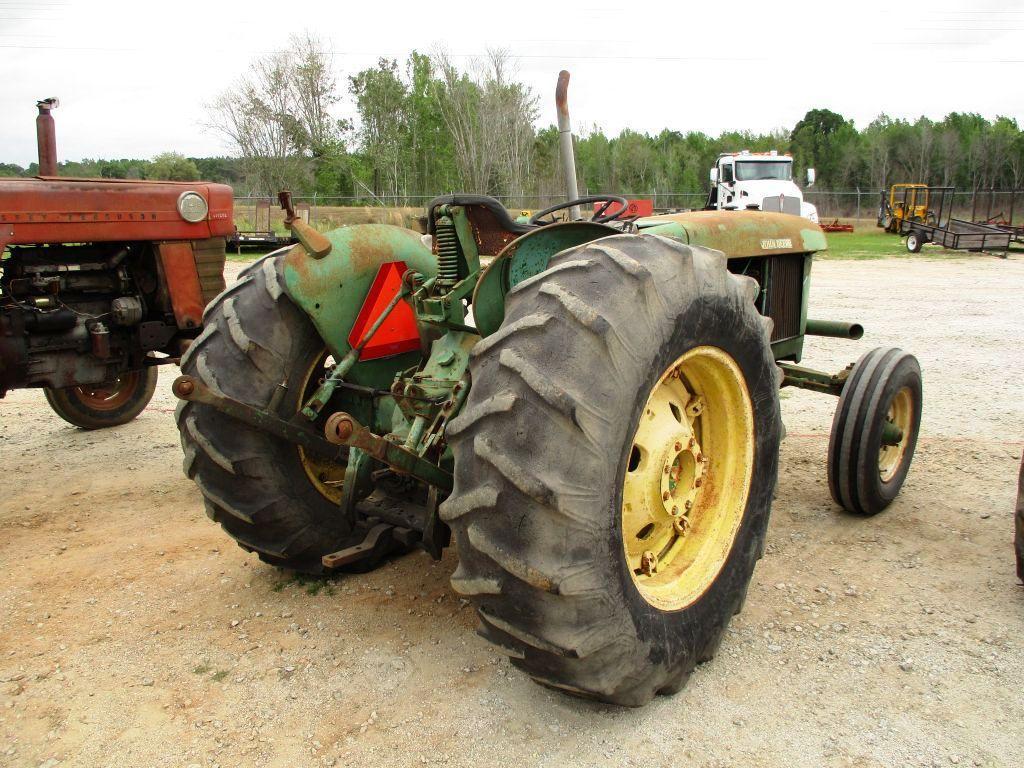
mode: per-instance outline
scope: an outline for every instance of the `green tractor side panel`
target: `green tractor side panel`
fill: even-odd
[[[339,360],[351,349],[348,337],[375,276],[383,264],[400,261],[429,279],[437,273],[436,259],[422,242],[420,233],[392,225],[367,224],[345,227],[325,233],[332,245],[332,251],[322,259],[311,258],[299,244],[285,256],[283,272],[287,296],[310,318],[331,353]],[[345,379],[351,383],[385,389],[392,383],[395,371],[417,366],[421,356],[418,350],[399,355],[356,363]]]
[[[818,226],[801,217],[786,214],[755,211],[694,211],[646,218],[637,222],[639,231],[673,237],[691,245],[698,245],[722,251],[728,258],[778,255],[782,253],[811,253],[827,249],[825,234]]]

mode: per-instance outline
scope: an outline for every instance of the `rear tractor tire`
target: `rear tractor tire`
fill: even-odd
[[[135,419],[146,407],[153,397],[157,383],[158,373],[156,366],[149,366],[140,370],[127,372],[108,382],[98,385],[82,385],[58,389],[46,388],[44,392],[47,402],[55,413],[66,422],[83,429],[90,430],[123,425]]]
[[[315,575],[323,573],[322,556],[352,544],[353,532],[338,508],[345,466],[321,462],[291,443],[233,419],[207,405],[182,401],[175,412],[184,451],[184,472],[197,483],[203,495],[208,516],[219,524],[245,550],[256,553],[264,562]],[[182,358],[181,370],[214,390],[251,405],[266,408],[279,385],[285,385],[287,393],[277,406],[278,415],[295,414],[303,398],[324,374],[327,357],[324,344],[308,318],[283,293],[278,258],[270,256],[242,271],[238,281],[213,300],[204,314],[204,330]]]
[[[907,475],[916,446],[920,425],[922,402],[922,380],[920,366],[915,356],[895,348],[877,348],[863,355],[854,367],[843,388],[834,417],[828,451],[828,479],[833,500],[849,512],[873,516],[886,508],[897,496]]]
[[[508,295],[504,325],[474,347],[471,365],[473,383],[466,405],[447,431],[455,456],[455,487],[440,513],[452,529],[460,558],[451,585],[476,605],[483,636],[504,650],[516,665],[544,685],[615,704],[635,706],[680,689],[696,665],[712,658],[731,617],[739,611],[756,562],[762,553],[777,470],[780,429],[778,373],[769,345],[770,323],[755,310],[756,282],[728,272],[722,254],[651,235],[607,237],[557,254],[545,272],[516,286]]]

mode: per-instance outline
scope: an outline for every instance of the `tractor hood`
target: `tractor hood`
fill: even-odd
[[[767,256],[783,253],[805,253],[825,250],[827,246],[825,235],[818,225],[798,216],[749,210],[725,211],[710,210],[670,214],[639,219],[636,223],[640,231],[672,237],[692,245],[698,245],[722,251],[727,257]]]

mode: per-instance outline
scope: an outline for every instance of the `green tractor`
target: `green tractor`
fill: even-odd
[[[581,220],[579,207],[596,202],[575,193],[563,72],[557,91],[569,200],[523,222],[489,196],[440,196],[427,206],[427,235],[388,225],[357,225],[319,234],[288,213],[298,245],[255,263],[206,309],[204,330],[181,360],[184,374],[174,382],[186,473],[200,486],[208,512],[240,545],[269,563],[311,574],[370,569],[386,557],[420,547],[437,559],[453,537],[459,558],[451,586],[476,606],[483,636],[511,657],[512,663],[544,685],[607,702],[635,706],[680,689],[696,664],[711,659],[732,616],[739,611],[765,540],[782,436],[779,387],[802,387],[839,397],[827,459],[832,498],[854,514],[875,515],[896,497],[909,468],[920,424],[921,376],[916,358],[898,349],[876,349],[835,375],[799,366],[805,334],[859,337],[859,325],[806,318],[811,256],[827,244],[818,226],[796,216],[755,211],[700,211],[624,221],[625,199],[602,195],[592,220]]]

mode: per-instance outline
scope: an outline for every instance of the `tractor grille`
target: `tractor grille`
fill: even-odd
[[[803,290],[804,254],[786,254],[769,257],[767,267],[768,287],[763,313],[772,318],[774,325],[771,341],[774,342],[795,337],[800,334],[801,306]]]
[[[225,238],[218,237],[200,241],[193,241],[193,252],[199,278],[204,304],[209,304],[225,287],[224,271],[226,258],[225,251]]]

